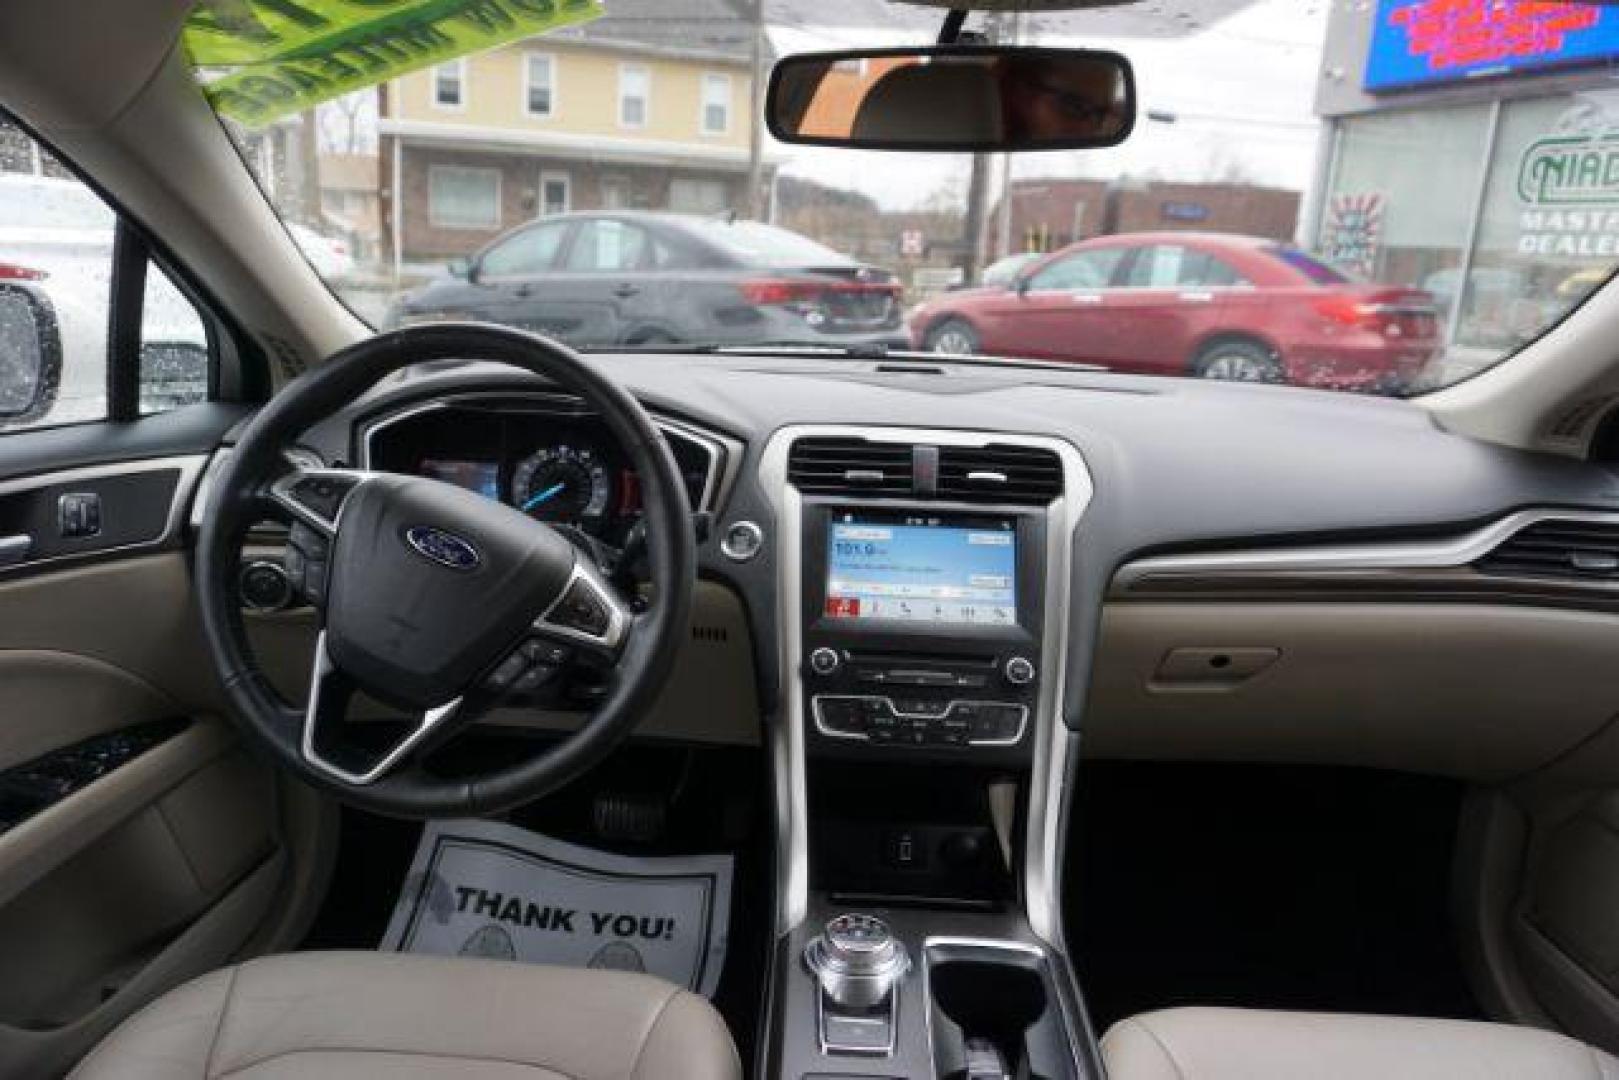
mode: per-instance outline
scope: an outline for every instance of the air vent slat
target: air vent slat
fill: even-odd
[[[1476,562],[1475,569],[1487,574],[1564,578],[1570,580],[1619,582],[1619,523],[1585,522],[1547,520],[1526,526]]]
[[[1048,502],[1060,495],[1063,489],[1063,466],[1056,454],[1041,448],[993,444],[980,447],[945,446],[940,448],[937,489],[940,499],[966,502],[1039,504]]]
[[[910,495],[913,490],[913,448],[908,444],[882,443],[856,438],[805,438],[793,444],[789,461],[789,481],[802,492],[810,494]]]

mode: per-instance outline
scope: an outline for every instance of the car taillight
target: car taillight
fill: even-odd
[[[1324,318],[1339,325],[1367,330],[1389,336],[1420,335],[1431,332],[1435,324],[1430,311],[1424,308],[1347,296],[1334,296],[1317,301],[1314,308]]]
[[[44,271],[28,267],[5,263],[0,263],[0,281],[41,281],[47,279],[49,275]]]
[[[884,295],[897,299],[901,288],[895,283],[845,282],[822,282],[787,279],[753,279],[741,282],[738,287],[745,299],[756,305],[777,306],[823,303],[836,296],[865,295]]]

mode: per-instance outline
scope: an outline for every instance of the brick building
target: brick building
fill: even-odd
[[[1239,183],[1104,182],[1099,180],[1031,179],[1015,181],[1012,187],[1011,251],[1050,251],[1091,236],[1146,231],[1182,231],[1225,232],[1291,241],[1295,235],[1300,206],[1300,193]]]

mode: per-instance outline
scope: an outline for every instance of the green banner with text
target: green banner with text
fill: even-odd
[[[199,0],[185,26],[184,42],[194,67],[218,70],[218,77],[205,80],[204,91],[220,114],[254,127],[414,70],[558,28],[595,19],[603,13],[600,0]]]

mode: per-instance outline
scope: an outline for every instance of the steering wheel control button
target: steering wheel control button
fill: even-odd
[[[514,686],[530,667],[530,663],[520,650],[508,656],[489,673],[485,680],[485,685],[488,690],[498,693],[508,692]]]
[[[1036,675],[1036,670],[1032,661],[1023,656],[1013,656],[1006,661],[1003,673],[1007,682],[1015,686],[1022,686],[1027,685],[1033,681]]]
[[[571,651],[564,646],[537,639],[528,639],[521,647],[522,655],[533,664],[555,667],[565,664],[571,659]]]
[[[757,556],[764,544],[764,534],[762,528],[754,522],[747,519],[730,523],[725,529],[720,540],[720,547],[723,554],[734,562],[747,562]]]
[[[255,560],[243,566],[239,578],[239,588],[244,607],[254,611],[265,612],[282,610],[290,605],[295,595],[287,570],[283,565],[269,560]]]
[[[551,617],[556,624],[596,637],[605,637],[611,623],[611,615],[602,597],[581,579],[574,582]]]
[[[818,675],[829,676],[835,673],[841,665],[841,659],[837,651],[829,647],[823,646],[814,650],[809,656],[809,665],[812,671]]]

